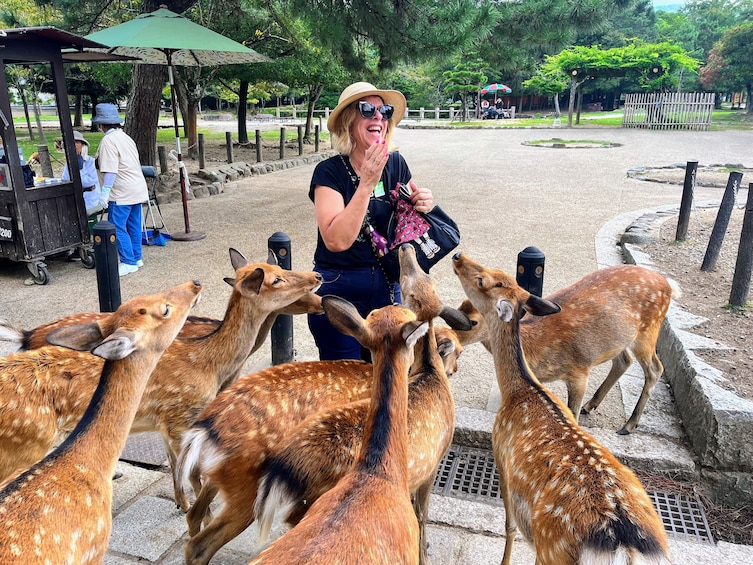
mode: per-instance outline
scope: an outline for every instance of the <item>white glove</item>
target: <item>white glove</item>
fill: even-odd
[[[102,188],[101,193],[100,201],[99,202],[103,209],[107,209],[108,207],[109,199],[109,195],[112,187],[108,187],[106,186]]]

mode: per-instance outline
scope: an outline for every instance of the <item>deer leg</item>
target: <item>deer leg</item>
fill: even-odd
[[[206,519],[209,512],[210,505],[218,491],[217,487],[207,479],[199,492],[194,503],[186,514],[186,518],[188,525],[189,534],[191,537],[196,536],[199,532],[203,521],[206,527],[210,521]]]
[[[566,383],[568,394],[568,399],[567,404],[577,423],[581,411],[581,407],[587,386],[588,378],[588,367],[572,372],[568,377]]]
[[[612,359],[612,365],[608,374],[591,399],[584,406],[582,412],[587,414],[597,408],[614,385],[630,366],[633,361],[633,357],[629,350],[625,349]]]
[[[185,557],[187,565],[207,565],[216,552],[246,529],[254,520],[255,494],[243,500],[241,504],[232,504],[232,497],[225,501],[225,505],[221,513],[216,516],[213,521],[196,535],[191,537],[185,547]]]
[[[419,486],[415,493],[413,501],[413,505],[419,528],[419,565],[428,565],[428,543],[426,535],[426,524],[428,520],[429,498],[437,473],[436,469],[430,479]]]
[[[183,493],[179,486],[179,481],[176,472],[177,454],[180,448],[180,439],[175,439],[163,434],[162,436],[165,449],[170,467],[174,490],[174,497],[177,507],[184,512],[188,511],[190,506],[186,497]]]
[[[621,435],[627,435],[635,429],[639,421],[643,411],[653,389],[663,372],[663,366],[655,352],[652,352],[649,363],[644,362],[645,357],[641,357],[636,354],[644,372],[644,385],[638,401],[630,417],[624,426],[617,433]]]

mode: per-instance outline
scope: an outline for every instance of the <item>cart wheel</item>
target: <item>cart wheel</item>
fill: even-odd
[[[49,281],[49,275],[46,264],[42,262],[37,263],[28,263],[28,269],[32,275],[33,281],[35,284],[42,285],[46,285]]]
[[[88,269],[93,269],[95,266],[95,258],[93,250],[82,247],[79,250],[79,255],[82,261],[82,266]]]

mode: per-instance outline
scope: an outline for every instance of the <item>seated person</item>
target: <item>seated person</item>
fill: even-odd
[[[103,197],[100,187],[99,178],[95,163],[95,159],[88,155],[89,144],[84,137],[79,131],[74,131],[74,139],[76,148],[78,165],[80,172],[87,215],[90,216],[104,209],[102,201]],[[66,163],[61,177],[63,181],[70,181],[70,173]]]

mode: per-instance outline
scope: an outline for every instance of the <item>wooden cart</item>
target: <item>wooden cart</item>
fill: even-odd
[[[45,284],[50,280],[44,257],[71,251],[78,253],[85,267],[94,268],[94,261],[80,175],[77,166],[69,166],[71,182],[59,182],[55,179],[33,183],[25,182],[11,110],[10,94],[5,67],[12,65],[48,64],[50,68],[63,142],[64,155],[67,163],[76,163],[77,159],[63,67],[65,51],[66,60],[85,60],[75,56],[83,54],[84,48],[103,48],[104,46],[81,37],[52,27],[0,29],[0,130],[7,163],[0,169],[0,257],[26,263],[36,284]]]

